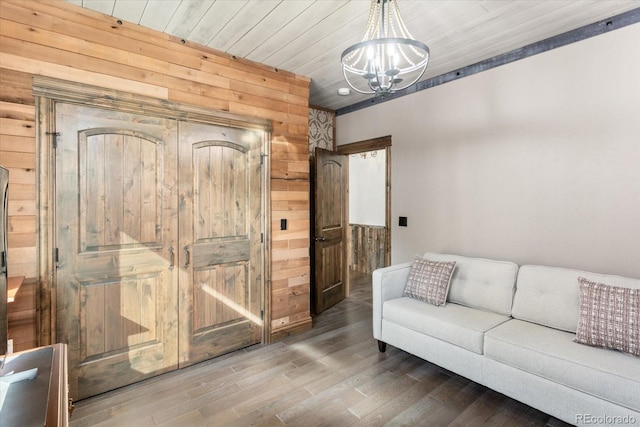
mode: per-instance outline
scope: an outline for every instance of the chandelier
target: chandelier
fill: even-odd
[[[414,39],[409,32],[401,17],[399,8],[396,0],[372,0],[366,31],[363,40],[346,49],[341,56],[344,77],[349,86],[359,93],[382,95],[393,93],[411,86],[421,78],[426,69],[430,54],[429,49],[425,44]]]

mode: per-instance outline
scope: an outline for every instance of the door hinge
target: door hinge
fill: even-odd
[[[264,321],[264,309],[261,309],[260,317],[262,321],[263,319]]]
[[[263,243],[264,243],[264,233],[261,233],[260,236],[260,242]]]
[[[263,154],[265,153],[261,154],[260,159],[260,165],[262,166],[264,163],[264,161],[267,156],[267,154]]]
[[[51,135],[53,136],[52,141],[53,148],[56,149],[57,147],[57,138],[61,135],[60,132],[45,132],[46,135]]]
[[[57,269],[59,265],[59,249],[56,247],[53,252],[54,264],[55,268]]]

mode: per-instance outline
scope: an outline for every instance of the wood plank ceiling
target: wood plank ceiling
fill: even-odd
[[[346,87],[340,65],[340,54],[347,47],[362,40],[369,11],[369,0],[71,0],[66,0],[77,5],[176,36],[189,42],[197,43],[241,57],[312,78],[309,104],[335,110],[366,99],[367,95],[338,96],[337,88]],[[595,22],[640,7],[639,0],[545,0],[537,1],[515,0],[401,0],[398,5],[412,36],[430,46],[431,60],[423,79],[434,77]]]

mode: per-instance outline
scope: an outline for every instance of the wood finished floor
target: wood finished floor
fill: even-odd
[[[71,427],[90,426],[284,426],[482,426],[538,426],[563,427],[567,424],[493,391],[409,354],[390,346],[384,354],[379,353],[371,331],[371,276],[358,276],[352,285],[351,296],[315,318],[313,330],[269,345],[257,345],[225,356],[78,402],[71,421]]]

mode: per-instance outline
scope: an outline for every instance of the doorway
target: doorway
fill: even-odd
[[[347,250],[346,257],[348,268],[347,282],[350,283],[352,275],[370,275],[375,269],[390,265],[391,257],[391,136],[377,138],[339,146],[337,152],[348,157],[349,188],[348,207],[349,229],[347,233]]]
[[[312,265],[315,279],[312,283],[313,306],[315,314],[319,314],[325,309],[349,295],[349,284],[354,258],[351,254],[354,243],[354,233],[360,232],[369,249],[375,247],[375,255],[362,254],[363,261],[374,258],[380,260],[375,262],[376,267],[390,265],[391,255],[390,197],[391,183],[391,136],[384,137],[338,146],[336,152],[316,148],[312,171],[313,175],[312,198],[314,202],[312,210]],[[384,227],[378,226],[375,232],[378,237],[370,238],[376,244],[369,244],[369,230],[363,233],[361,228],[349,227],[349,155],[359,155],[373,151],[380,152],[385,161],[383,167],[384,183],[383,187]]]
[[[373,150],[361,153],[349,155],[349,235],[349,251],[348,255],[350,271],[354,274],[361,273],[370,276],[374,270],[385,266],[386,262],[386,184],[386,150]]]

